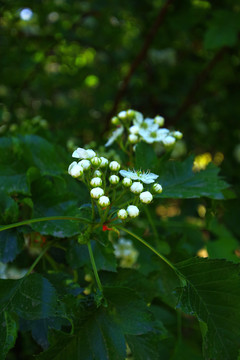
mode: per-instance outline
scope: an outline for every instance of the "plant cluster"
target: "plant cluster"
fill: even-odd
[[[201,166],[196,170],[197,160],[191,157],[181,161],[172,160],[170,150],[159,157],[153,146],[156,141],[143,141],[147,132],[165,130],[164,139],[158,134],[158,142],[162,145],[165,138],[181,137],[180,133],[160,128],[163,124],[162,118],[144,119],[139,112],[130,110],[131,120],[128,111],[124,111],[123,134],[116,139],[120,146],[117,161],[113,154],[89,148],[78,148],[72,153],[73,161],[66,170],[67,157],[60,149],[58,154],[46,140],[36,136],[30,136],[0,139],[0,145],[10,157],[1,161],[9,180],[4,179],[5,192],[1,201],[0,258],[4,264],[0,281],[1,307],[0,315],[3,326],[0,336],[0,352],[2,360],[14,353],[14,345],[18,347],[19,337],[35,339],[30,352],[39,360],[62,359],[66,357],[94,360],[141,360],[180,357],[185,346],[189,353],[186,358],[236,359],[238,351],[240,311],[233,314],[232,309],[239,309],[240,290],[238,282],[239,267],[237,255],[228,253],[228,261],[208,254],[217,250],[210,243],[206,245],[203,235],[207,230],[217,235],[224,233],[233,240],[224,225],[219,232],[215,218],[205,219],[208,208],[201,203],[198,208],[199,218],[180,217],[174,221],[167,209],[169,198],[179,202],[171,207],[177,207],[183,199],[209,198],[214,201],[232,196],[228,184],[218,176],[219,169],[211,162],[203,171]],[[132,128],[138,126],[138,142],[133,145],[129,140]],[[204,329],[202,352],[197,319]],[[194,340],[184,333],[189,327],[195,335]],[[15,172],[8,170],[8,164],[13,164],[16,157]],[[185,229],[185,237],[181,237],[181,226]],[[199,257],[207,252],[209,260]],[[116,118],[122,120],[123,116],[120,112]],[[32,160],[27,157],[31,149]],[[225,287],[230,295],[225,297]],[[138,125],[133,122],[140,118]]]

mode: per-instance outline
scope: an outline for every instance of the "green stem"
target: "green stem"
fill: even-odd
[[[103,290],[102,285],[100,279],[98,275],[98,273],[95,261],[92,250],[91,244],[90,240],[87,245],[88,245],[88,249],[91,262],[93,270],[97,284],[100,291],[101,293]]]
[[[149,222],[152,228],[156,241],[158,241],[159,238],[157,230],[152,218],[148,208],[146,205],[144,208],[144,210],[147,216]]]
[[[92,211],[92,221],[94,221],[95,217],[95,208],[94,210],[95,206],[93,199],[91,197]]]
[[[13,228],[20,226],[27,225],[33,223],[45,221],[58,220],[70,220],[88,223],[91,223],[91,221],[87,219],[79,217],[63,216],[53,216],[51,217],[45,217],[41,218],[31,219],[16,223],[7,225],[4,225],[0,227],[0,231],[1,231]]]
[[[29,269],[25,276],[26,276],[30,275],[33,270],[44,255],[49,249],[53,244],[52,243],[48,243],[50,244],[46,245],[42,251],[33,263]]]
[[[147,247],[160,258],[170,267],[172,268],[177,275],[177,276],[181,278],[181,276],[179,273],[179,272],[171,262],[160,253],[143,239],[134,233],[127,229],[123,227],[117,225],[116,227],[120,230],[121,230],[127,233],[142,243]]]

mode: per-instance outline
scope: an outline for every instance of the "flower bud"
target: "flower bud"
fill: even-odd
[[[160,127],[164,125],[165,119],[161,116],[157,115],[154,119],[154,123],[160,126]]]
[[[139,210],[137,206],[133,205],[129,205],[127,208],[127,212],[129,216],[129,217],[134,218],[138,216],[139,214]]]
[[[92,187],[98,187],[102,185],[102,179],[99,177],[95,177],[91,179],[90,184]]]
[[[109,178],[109,182],[114,185],[119,183],[120,178],[118,177],[120,176],[115,175],[111,175]]]
[[[94,188],[90,191],[90,193],[91,197],[95,199],[99,199],[103,194],[104,196],[104,190],[102,188],[98,187]]]
[[[101,196],[98,201],[98,203],[101,207],[105,207],[110,205],[110,201],[109,197],[105,196]]]
[[[138,134],[140,129],[138,125],[134,125],[130,127],[129,130],[130,133],[135,135]]]
[[[135,115],[135,111],[131,109],[130,109],[128,110],[127,111],[127,115],[131,120]]]
[[[162,140],[162,142],[165,146],[169,146],[173,145],[176,141],[176,139],[172,136],[170,135],[166,137]]]
[[[100,166],[101,162],[101,159],[100,158],[95,156],[96,157],[91,158],[91,161],[92,165],[96,167]]]
[[[134,193],[135,194],[140,194],[142,192],[143,188],[143,186],[141,182],[133,182],[133,183],[130,188],[130,191]]]
[[[128,187],[130,187],[132,184],[132,180],[129,178],[125,177],[122,181],[123,186]]]
[[[75,161],[73,162],[69,165],[68,172],[72,177],[76,178],[82,176],[83,172],[83,167],[81,165],[77,164],[77,162]]]
[[[117,118],[119,117],[114,116],[116,117],[112,117],[111,122],[113,125],[119,125],[120,123],[119,119]]]
[[[102,172],[99,170],[95,170],[93,175],[95,176],[93,177],[101,177],[102,176]]]
[[[183,135],[180,131],[174,131],[172,134],[175,138],[179,140],[182,139]]]
[[[107,161],[109,160],[104,157],[100,157],[101,161],[100,167],[103,168],[107,166],[109,161]]]
[[[148,204],[152,201],[153,197],[151,193],[148,191],[144,191],[146,192],[142,192],[140,195],[140,201],[143,203]]]
[[[118,113],[118,118],[122,120],[125,120],[127,117],[127,112],[125,111],[120,111],[122,112]]]
[[[82,166],[83,170],[89,170],[91,166],[91,162],[88,160],[81,160],[78,164]]]
[[[91,159],[96,156],[96,153],[91,149],[87,149],[89,150],[86,150],[88,158],[89,159]]]
[[[136,144],[138,141],[138,136],[134,134],[130,134],[128,137],[129,142],[132,144]]]
[[[124,209],[120,209],[117,214],[119,219],[124,220],[128,217],[128,214],[126,210]]]
[[[109,165],[110,170],[115,171],[116,171],[120,170],[120,166],[121,167],[119,163],[116,161],[112,161]]]
[[[160,184],[156,183],[155,183],[152,188],[152,190],[156,193],[160,193],[158,194],[162,193],[162,186]]]

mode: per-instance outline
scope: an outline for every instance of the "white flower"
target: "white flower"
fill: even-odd
[[[107,166],[109,161],[108,160],[108,159],[104,157],[100,157],[101,161],[100,168],[106,167]]]
[[[109,165],[110,170],[114,171],[118,171],[120,168],[120,164],[116,161],[112,161]]]
[[[90,184],[92,187],[98,187],[102,185],[102,179],[99,177],[95,177],[91,179]]]
[[[109,178],[109,182],[114,185],[119,183],[120,178],[118,177],[120,176],[115,175],[111,175]]]
[[[123,220],[127,218],[128,216],[128,214],[126,210],[124,209],[120,209],[117,214],[119,216],[117,217]]]
[[[141,182],[133,182],[133,183],[130,188],[130,191],[134,193],[134,194],[138,194],[142,192],[143,188],[143,186]]]
[[[142,192],[140,195],[140,199],[142,203],[148,204],[152,201],[153,197],[151,193],[148,191],[144,191],[146,192]]]
[[[120,126],[120,127],[113,131],[112,134],[105,145],[107,147],[111,145],[112,145],[113,142],[120,136],[121,136],[124,130],[123,126]]]
[[[104,190],[102,188],[98,187],[94,188],[90,191],[90,193],[91,197],[95,199],[99,199],[103,194],[104,196]]]
[[[91,149],[86,150],[82,148],[76,148],[78,149],[73,152],[72,157],[80,159],[90,159],[95,156],[96,156],[96,153]]]
[[[162,186],[160,184],[156,183],[155,183],[152,188],[155,193],[162,193]]]
[[[169,130],[167,129],[157,129],[152,126],[151,127],[144,129],[140,129],[139,133],[144,141],[148,143],[159,142],[163,141],[169,133]],[[158,125],[157,124],[153,124],[156,125],[158,128]]]
[[[140,127],[138,125],[134,125],[130,127],[129,130],[130,133],[135,135],[139,133]]]
[[[109,197],[105,196],[101,196],[98,201],[98,203],[101,207],[105,207],[109,205],[110,205],[110,201]]]
[[[179,140],[182,139],[183,135],[180,131],[175,131],[172,133],[172,137],[173,136],[177,139]]]
[[[129,217],[134,218],[138,216],[139,214],[139,210],[137,206],[133,205],[129,205],[127,208],[127,210]]]
[[[81,160],[78,164],[82,166],[84,170],[86,170],[90,169],[91,165],[91,162],[88,160]]]
[[[160,127],[164,125],[165,119],[161,116],[157,115],[156,117],[155,115],[154,122],[155,123],[159,126],[160,126]]]
[[[142,123],[144,118],[143,117],[142,113],[135,111],[133,122],[134,125],[136,125],[140,126]]]
[[[129,171],[124,170],[120,170],[120,173],[123,177],[128,178],[133,180],[137,180],[141,181],[146,184],[149,184],[154,182],[158,177],[159,176],[153,173],[147,172],[146,173],[139,171],[136,172],[134,169],[133,171],[127,170]]]
[[[129,142],[133,144],[136,144],[138,141],[138,136],[134,134],[130,134],[128,137]]]
[[[91,161],[92,165],[97,167],[100,166],[101,162],[101,159],[99,157],[93,156],[95,157],[91,158]]]
[[[95,170],[93,175],[96,177],[101,177],[102,176],[102,172],[99,170]]]
[[[130,187],[132,184],[132,180],[130,178],[126,177],[125,177],[122,182],[122,184],[126,187]],[[121,171],[120,172],[121,174]]]
[[[83,167],[81,165],[77,164],[77,162],[75,161],[71,163],[68,168],[68,172],[71,176],[75,178],[80,177],[83,173]]]
[[[169,146],[173,145],[176,141],[176,139],[172,136],[170,135],[166,137],[162,140],[162,142],[165,146]]]

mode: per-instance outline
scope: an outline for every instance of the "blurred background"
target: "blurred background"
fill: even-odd
[[[205,154],[204,162],[212,161],[221,166],[229,182],[236,182],[239,178],[240,151],[239,106],[240,54],[239,43],[240,21],[240,4],[233,0],[213,2],[205,0],[184,0],[180,2],[172,0],[110,1],[105,0],[97,1],[52,0],[32,1],[1,1],[0,30],[1,57],[0,62],[0,136],[19,134],[38,134],[70,151],[77,146],[83,146],[94,141],[102,145],[107,138],[111,117],[123,109],[132,108],[142,112],[146,116],[152,117],[158,114],[165,117],[167,127],[178,129],[184,133],[182,152],[192,152],[197,155]]]

